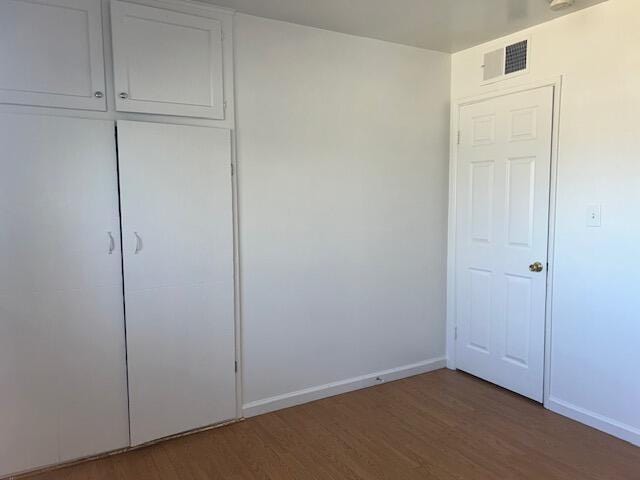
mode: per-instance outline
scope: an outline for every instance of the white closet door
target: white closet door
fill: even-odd
[[[128,418],[117,183],[117,170],[113,122],[24,115],[0,115],[0,143],[4,152],[0,156],[0,283],[0,476],[12,473],[128,446]]]
[[[118,121],[118,138],[124,253],[125,290],[132,444],[136,444],[235,418],[235,361],[232,214],[230,130],[212,128],[155,124]]]
[[[116,110],[123,111],[224,119],[223,86],[222,22],[216,19],[195,16],[147,6],[112,0],[111,11],[116,99]]]
[[[98,110],[106,110],[103,48],[100,0],[1,0],[0,5],[0,102],[7,103]]]

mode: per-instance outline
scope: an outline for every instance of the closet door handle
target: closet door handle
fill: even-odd
[[[138,233],[139,232],[134,232],[134,234],[136,238],[136,245],[134,254],[137,254],[142,251],[143,247],[143,244],[142,239]]]
[[[115,249],[115,240],[113,236],[112,232],[107,232],[109,239],[109,248],[108,253],[109,255],[113,254],[113,253]]]

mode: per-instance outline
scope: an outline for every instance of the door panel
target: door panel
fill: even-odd
[[[490,271],[475,269],[470,269],[469,273],[470,277],[470,304],[471,308],[470,312],[469,325],[470,329],[469,336],[469,345],[478,350],[485,353],[490,353],[491,315],[491,290],[492,276]]]
[[[106,110],[103,49],[100,0],[3,0],[0,4],[0,103],[8,103],[97,110]]]
[[[509,246],[521,246],[527,248],[532,246],[533,223],[534,219],[535,181],[535,157],[527,157],[525,158],[508,158],[507,163],[507,219],[507,241]]]
[[[476,242],[483,242],[490,243],[492,238],[493,194],[494,165],[492,161],[475,163],[471,165],[471,219],[472,225],[471,232],[472,240]]]
[[[63,462],[129,446],[129,424],[127,398],[122,284],[120,279],[111,285],[77,291],[72,302],[66,297],[56,299],[54,304],[59,340],[58,362],[60,371],[67,377],[59,393],[59,427],[60,461]],[[115,259],[120,259],[114,251]],[[119,249],[119,241],[115,248]]]
[[[126,447],[129,443],[122,289],[114,122],[22,115],[0,115],[0,142],[4,152],[0,159],[0,224],[12,227],[0,229],[0,475]]]
[[[208,282],[200,284],[169,286],[139,290],[127,294],[127,317],[130,321],[128,331],[131,396],[131,431],[133,445],[235,418],[235,384],[233,348],[234,338],[232,305],[224,285]]]
[[[529,363],[529,341],[530,327],[533,319],[531,317],[532,283],[531,279],[513,275],[506,275],[506,313],[505,358],[522,366],[526,367]]]
[[[549,199],[553,95],[553,87],[549,87],[495,98],[460,108],[461,143],[458,152],[458,168],[457,191],[458,196],[456,260],[457,362],[459,368],[539,401],[543,395],[544,346]],[[529,265],[540,261],[545,268],[542,272],[530,272]]]
[[[132,443],[136,444],[235,418],[235,371],[232,212],[230,131],[222,129],[129,122],[118,122],[120,177],[123,224],[126,306]]]
[[[0,476],[59,462],[58,447],[57,385],[53,380],[57,374],[55,352],[55,326],[49,314],[49,303],[43,295],[28,294],[24,292],[1,290],[0,295],[0,392]]]
[[[124,111],[224,119],[223,83],[222,23],[215,19],[194,16],[151,7],[113,0],[111,3],[116,97],[116,109]]]

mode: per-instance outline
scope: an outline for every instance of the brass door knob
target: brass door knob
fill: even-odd
[[[532,272],[538,273],[543,271],[543,264],[540,262],[535,262],[529,266],[529,270]]]

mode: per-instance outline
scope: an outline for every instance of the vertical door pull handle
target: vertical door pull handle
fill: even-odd
[[[115,249],[115,240],[113,236],[112,232],[106,232],[108,233],[109,241],[109,248],[108,253],[109,255],[113,254],[113,253]]]
[[[136,245],[134,254],[137,254],[142,251],[143,247],[143,244],[142,239],[138,233],[139,232],[134,232],[134,234],[136,238]]]

